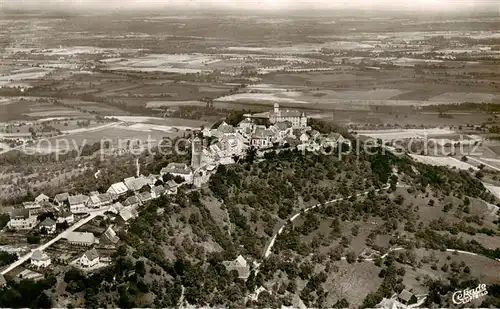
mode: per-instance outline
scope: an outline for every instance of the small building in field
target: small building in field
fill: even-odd
[[[38,225],[40,230],[45,230],[48,234],[52,234],[55,233],[56,229],[56,221],[48,217]]]
[[[72,245],[85,246],[91,246],[96,243],[96,239],[93,233],[85,232],[69,232],[66,236],[67,241]]]
[[[98,264],[99,264],[99,256],[98,252],[94,249],[93,249],[86,251],[80,258],[79,260],[80,264],[84,267],[92,267]]]
[[[47,254],[42,251],[38,250],[37,250],[35,251],[34,251],[31,257],[31,264],[37,267],[38,268],[44,268],[48,267],[51,263],[51,259]]]
[[[247,279],[250,273],[250,268],[247,262],[243,256],[239,255],[235,260],[231,261],[224,261],[223,264],[226,268],[227,271],[230,272],[234,270],[238,272],[238,277],[241,279]]]
[[[417,300],[413,293],[405,289],[403,289],[398,295],[398,297],[397,297],[400,302],[406,305],[408,305],[412,303],[415,303]]]

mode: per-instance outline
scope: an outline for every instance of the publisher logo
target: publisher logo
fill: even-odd
[[[485,284],[479,284],[476,288],[472,289],[467,288],[467,289],[454,292],[452,296],[452,300],[454,304],[459,305],[468,303],[475,299],[477,299],[488,294],[488,292]]]

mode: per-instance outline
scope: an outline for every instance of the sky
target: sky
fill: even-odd
[[[416,11],[420,12],[433,11],[443,12],[452,11],[481,11],[498,12],[500,17],[500,0],[0,0],[0,8],[17,9],[39,9],[62,10],[135,10],[140,9],[149,10],[174,8],[187,9],[221,8],[247,10],[253,10],[258,9],[275,11],[294,9],[347,9],[405,11]]]

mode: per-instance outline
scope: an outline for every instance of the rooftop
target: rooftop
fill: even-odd
[[[79,242],[88,243],[90,244],[95,242],[95,237],[93,233],[83,232],[69,232],[66,236],[65,238],[70,242]]]
[[[34,251],[31,257],[32,260],[36,260],[38,261],[45,260],[49,259],[49,256],[43,252],[39,250],[35,250],[37,251]]]
[[[25,219],[29,218],[30,214],[30,213],[29,209],[25,209],[15,208],[17,209],[13,209],[13,210],[10,214],[10,219]]]
[[[128,189],[126,185],[122,182],[118,182],[111,185],[110,188],[111,189],[118,194],[124,193],[128,191]]]
[[[78,194],[80,195],[69,196],[68,200],[70,205],[75,205],[84,203],[88,201],[89,197],[84,195]]]
[[[63,193],[58,194],[55,196],[55,200],[59,202],[63,202],[67,200],[68,200],[69,196],[69,193],[65,192]]]
[[[40,223],[40,226],[43,227],[53,226],[56,225],[56,222],[52,219],[48,217],[47,217],[44,221]]]
[[[184,163],[169,163],[166,168],[162,168],[162,174],[170,173],[173,174],[189,174],[192,172],[190,168]]]
[[[413,295],[412,293],[405,289],[404,288],[398,296],[400,299],[406,302],[408,302],[411,298]]]
[[[93,249],[86,251],[84,254],[87,258],[89,261],[92,261],[100,257],[99,256],[99,255],[95,249]]]

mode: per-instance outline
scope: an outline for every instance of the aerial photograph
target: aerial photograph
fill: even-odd
[[[491,0],[0,0],[0,308],[374,308],[397,309],[422,308],[500,308],[500,1]]]

